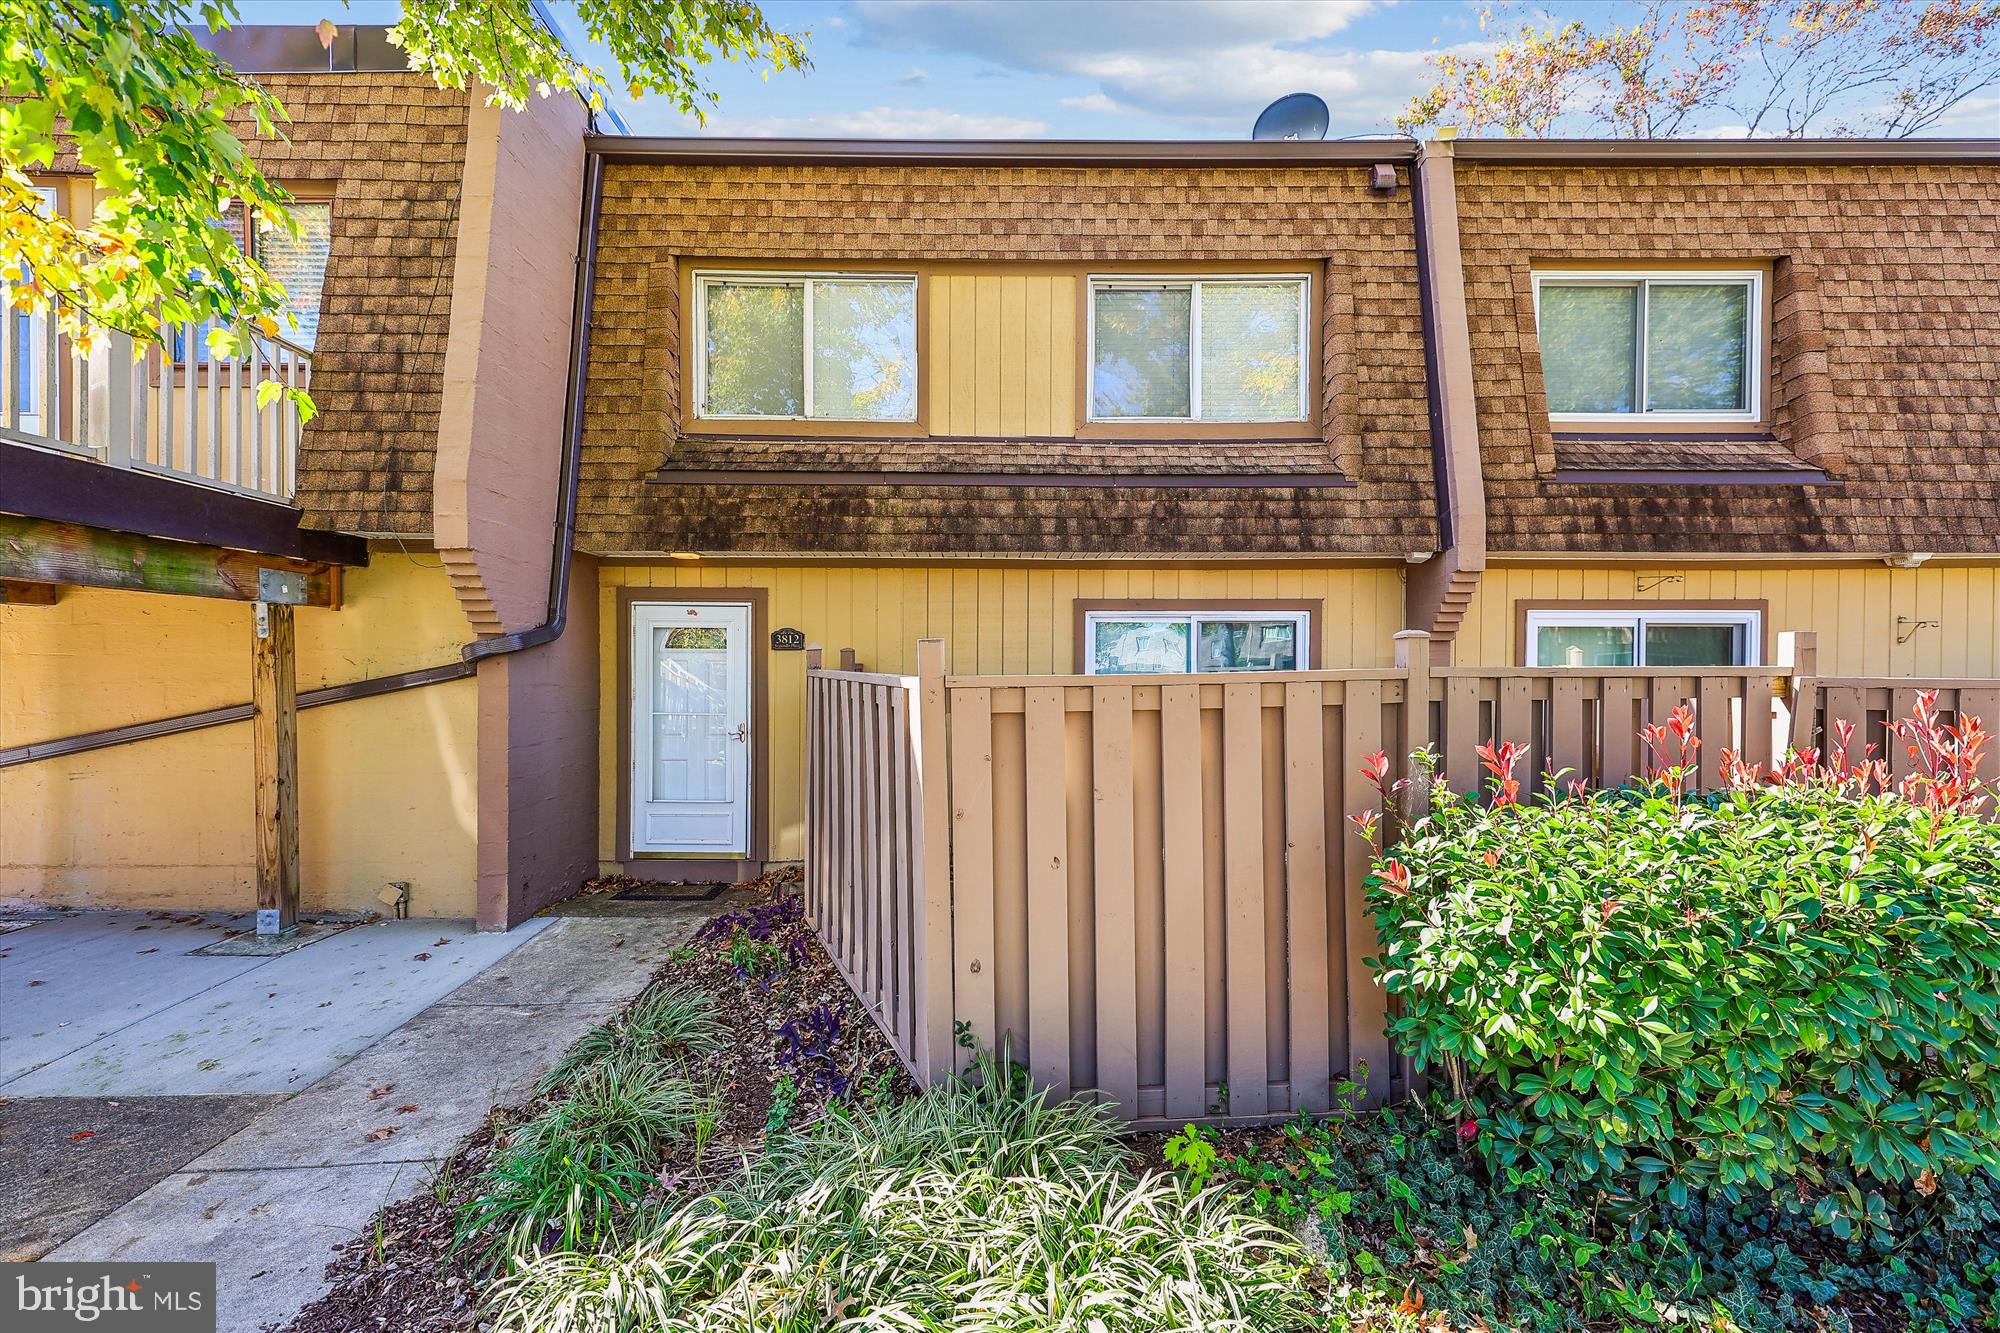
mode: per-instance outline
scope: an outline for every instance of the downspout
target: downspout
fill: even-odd
[[[1437,496],[1440,550],[1428,560],[1409,569],[1406,591],[1406,624],[1430,632],[1433,665],[1449,665],[1456,634],[1484,571],[1486,559],[1486,512],[1453,164],[1452,140],[1438,139],[1421,144],[1410,174],[1435,492]]]
[[[296,707],[306,709],[474,677],[479,660],[506,655],[552,642],[560,636],[567,622],[569,573],[579,500],[582,413],[581,394],[587,362],[603,172],[603,156],[586,145],[586,174],[579,233],[579,274],[572,312],[572,336],[567,383],[558,507],[545,622],[525,630],[475,641],[462,647],[460,661],[299,692]],[[0,749],[0,769],[250,719],[252,705],[245,703]]]

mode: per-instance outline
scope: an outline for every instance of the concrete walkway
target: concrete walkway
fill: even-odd
[[[71,917],[0,937],[0,1010],[10,1010],[30,979],[69,986],[71,1019],[38,996],[32,1019],[3,1018],[8,1047],[0,1059],[0,1155],[41,1178],[31,1221],[47,1260],[217,1261],[221,1330],[243,1333],[281,1324],[326,1289],[322,1272],[334,1246],[366,1231],[379,1207],[414,1193],[494,1104],[518,1101],[564,1048],[637,994],[660,961],[719,906],[699,903],[620,904],[595,898],[501,935],[475,935],[459,923],[407,922],[355,928],[273,959],[175,958],[154,975],[78,989],[74,972],[110,958]],[[112,1127],[73,1143],[68,1136],[94,1115]],[[46,949],[24,950],[31,936],[53,924]],[[106,1140],[105,1167],[89,1164],[100,1137]]]

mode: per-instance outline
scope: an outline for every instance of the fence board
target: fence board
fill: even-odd
[[[1263,789],[1260,686],[1230,681],[1223,689],[1224,762],[1225,1018],[1229,1112],[1233,1115],[1262,1116],[1267,1109],[1268,1092],[1264,898]]]
[[[1171,1120],[1205,1115],[1206,972],[1203,927],[1203,805],[1200,767],[1188,759],[1201,753],[1198,686],[1184,684],[1160,686],[1164,902],[1165,1008],[1164,1115]]]
[[[1327,858],[1324,793],[1325,785],[1321,687],[1317,682],[1304,681],[1286,684],[1284,718],[1287,964],[1290,1010],[1289,1072],[1292,1108],[1320,1112],[1331,1107],[1327,931]]]
[[[955,1018],[969,1024],[973,1039],[991,1045],[997,1043],[995,996],[993,849],[993,771],[990,691],[979,686],[950,691],[951,781]]]
[[[1132,689],[1128,684],[1093,687],[1092,764],[1094,791],[1094,860],[1097,1087],[1126,1116],[1136,1115],[1138,1093],[1136,881],[1134,860],[1133,729]]]
[[[1027,1055],[1030,1071],[1037,1085],[1050,1087],[1057,1098],[1067,1097],[1070,1087],[1070,1046],[1067,806],[1064,699],[1060,688],[1032,688],[1025,691],[1026,731],[1025,780],[1028,989]]]
[[[1357,837],[1349,840],[1344,887],[1346,1002],[1351,1067],[1347,1074],[1359,1083],[1359,1065],[1366,1064],[1365,1099],[1368,1105],[1378,1104],[1388,1096],[1391,1070],[1390,1050],[1386,1034],[1387,998],[1364,960],[1376,952],[1377,938],[1362,888],[1368,867],[1368,847]],[[1345,692],[1341,778],[1347,797],[1347,813],[1350,817],[1375,807],[1380,796],[1360,776],[1364,759],[1381,747],[1381,686],[1375,682],[1348,682]]]

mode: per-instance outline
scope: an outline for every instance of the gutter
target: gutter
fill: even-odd
[[[1832,165],[2000,162],[2000,139],[1820,139],[1675,140],[1456,139],[1454,156],[1460,161],[1520,165]]]
[[[566,397],[562,470],[546,618],[542,624],[509,634],[474,641],[461,649],[461,661],[304,691],[297,694],[296,708],[305,709],[378,696],[473,677],[480,660],[507,655],[551,642],[560,636],[566,624],[571,551],[577,519],[581,448],[581,393],[587,361],[596,254],[596,229],[602,194],[603,166],[601,156],[587,149],[585,189],[580,221],[579,276],[574,300],[571,348]],[[0,769],[133,742],[251,720],[252,705],[245,703],[0,749]]]
[[[594,158],[616,164],[654,163],[704,165],[1024,167],[1029,166],[1093,168],[1109,166],[1283,168],[1415,161],[1417,141],[1404,138],[1320,141],[1232,141],[900,140],[723,138],[590,135],[585,145]]]

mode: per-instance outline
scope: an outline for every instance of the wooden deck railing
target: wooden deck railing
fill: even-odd
[[[311,353],[282,339],[256,336],[237,359],[210,358],[204,346],[204,326],[189,324],[169,335],[174,346],[150,345],[136,358],[130,337],[110,332],[86,355],[58,331],[52,315],[31,316],[12,310],[9,285],[0,283],[0,439],[94,457],[107,465],[145,471],[262,498],[289,502],[293,495],[302,422],[298,408],[285,395],[260,405],[259,385],[268,381],[288,389],[310,386]]]
[[[1217,1115],[1248,1122],[1331,1108],[1339,1080],[1354,1077],[1371,1103],[1403,1095],[1409,1083],[1386,1042],[1387,1000],[1365,964],[1377,942],[1362,890],[1369,852],[1348,821],[1382,800],[1360,773],[1365,756],[1385,750],[1399,776],[1411,751],[1432,746],[1452,787],[1472,791],[1483,779],[1474,748],[1492,737],[1529,743],[1521,777],[1553,767],[1592,785],[1617,785],[1647,772],[1638,727],[1692,707],[1703,786],[1718,782],[1724,749],[1766,765],[1790,737],[1869,708],[1903,714],[1924,683],[1815,680],[1811,635],[1787,636],[1786,667],[1606,670],[1431,668],[1426,635],[1402,634],[1393,668],[1216,676],[946,676],[942,640],[921,640],[916,677],[809,669],[807,911],[838,965],[918,1079],[928,1083],[966,1061],[957,1035],[1008,1048],[1042,1086],[1104,1098],[1140,1125]],[[2000,682],[1947,683],[1946,706],[2000,716]]]

